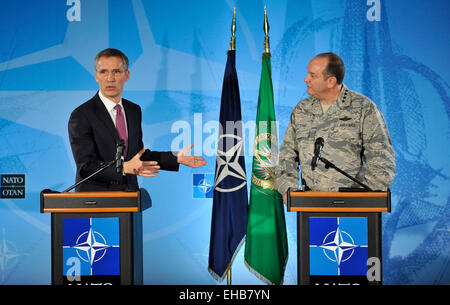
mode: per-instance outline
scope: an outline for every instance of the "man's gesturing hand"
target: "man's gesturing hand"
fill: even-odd
[[[124,162],[123,169],[125,174],[132,174],[141,176],[146,177],[155,177],[159,171],[160,167],[156,161],[141,161],[140,159],[141,155],[145,152],[145,148],[144,148],[136,154],[131,160]]]
[[[190,145],[185,147],[180,151],[179,152],[177,158],[178,163],[191,167],[196,168],[203,166],[207,163],[203,157],[193,156],[190,154],[190,150],[193,146],[193,144]]]

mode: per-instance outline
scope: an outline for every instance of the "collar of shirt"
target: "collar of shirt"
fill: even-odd
[[[116,125],[116,115],[117,111],[114,108],[117,104],[113,101],[109,99],[102,94],[100,90],[99,89],[98,94],[101,101],[102,101],[111,117],[111,118],[113,121],[114,125]],[[124,115],[125,122],[126,124],[126,117],[124,108],[122,102],[122,98],[121,98],[119,103],[118,103],[122,109],[122,111]],[[127,126],[127,124],[124,125]]]
[[[99,89],[98,93],[101,100],[107,109],[109,113],[110,112],[111,112],[117,104],[113,101],[103,95]],[[122,99],[120,99],[119,106],[120,104],[123,110],[122,102]]]

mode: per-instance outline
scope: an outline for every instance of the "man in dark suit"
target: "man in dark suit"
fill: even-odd
[[[192,167],[204,166],[206,162],[202,157],[192,156],[189,152],[193,145],[185,147],[179,152],[150,152],[150,161],[142,161],[141,157],[145,151],[142,139],[142,130],[141,125],[142,115],[140,106],[122,98],[122,93],[125,82],[129,80],[128,57],[117,49],[106,49],[97,54],[95,61],[95,78],[99,85],[99,90],[94,97],[77,108],[72,112],[68,126],[70,142],[77,167],[76,178],[77,182],[93,173],[103,165],[115,159],[117,150],[116,146],[121,138],[125,143],[123,169],[122,173],[117,171],[115,166],[110,167],[77,187],[75,191],[115,191],[134,190],[138,189],[137,175],[147,177],[155,177],[159,169],[177,171],[180,163]]]

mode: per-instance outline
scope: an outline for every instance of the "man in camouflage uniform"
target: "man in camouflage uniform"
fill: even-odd
[[[279,155],[279,165],[276,170],[275,177],[275,187],[283,197],[286,203],[286,193],[289,187],[298,188],[299,182],[298,165],[301,165],[301,174],[303,181],[311,190],[322,191],[338,191],[338,187],[360,187],[354,182],[333,169],[325,169],[324,165],[320,160],[314,172],[311,167],[311,161],[314,154],[314,144],[317,137],[322,137],[325,143],[322,150],[322,156],[350,175],[354,177],[374,190],[386,190],[394,179],[395,171],[395,157],[388,130],[382,115],[375,103],[363,95],[348,89],[343,83],[345,72],[345,67],[340,57],[333,53],[323,53],[312,59],[308,66],[308,73],[305,80],[310,97],[299,102],[292,112],[289,124],[285,133]]]

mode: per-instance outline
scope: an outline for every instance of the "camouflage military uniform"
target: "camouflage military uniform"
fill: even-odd
[[[315,140],[319,137],[323,138],[325,143],[322,152],[322,156],[350,175],[375,190],[386,190],[394,179],[395,171],[395,157],[388,130],[381,113],[375,103],[366,97],[349,89],[344,85],[338,98],[324,115],[318,98],[310,97],[299,102],[292,112],[289,124],[285,133],[279,155],[279,165],[276,170],[275,177],[275,188],[283,195],[289,187],[298,188],[299,184],[298,164],[301,166],[301,176],[311,190],[328,191],[337,191],[339,187],[359,187],[358,185],[332,168],[326,170],[321,160],[313,172],[310,165],[313,156]]]

